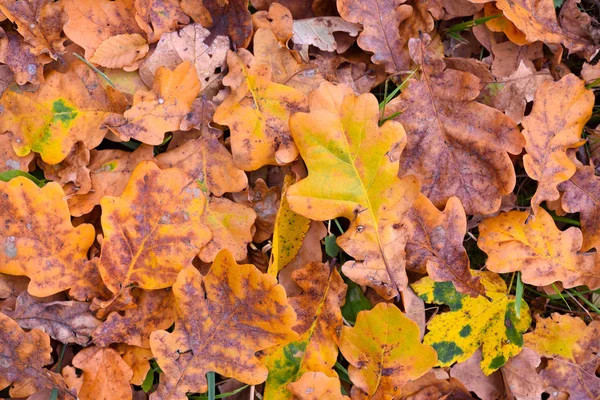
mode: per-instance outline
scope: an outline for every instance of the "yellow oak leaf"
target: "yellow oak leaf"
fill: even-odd
[[[143,36],[137,33],[132,34],[124,34],[113,36],[103,41],[97,48],[90,60],[92,62],[106,68],[122,68],[128,71],[137,69],[138,61],[144,58],[148,52],[149,48],[148,44]]]
[[[533,218],[528,212],[512,211],[484,220],[479,226],[479,235],[478,245],[488,256],[486,266],[489,270],[499,273],[521,271],[523,282],[534,285],[545,286],[559,281],[567,288],[583,285],[593,288],[600,288],[600,266],[596,263],[594,254],[585,254],[579,253],[582,243],[582,233],[577,227],[571,227],[564,231],[560,231],[547,211],[541,207]]]
[[[166,132],[179,130],[183,118],[191,111],[192,103],[200,91],[201,86],[194,67],[189,61],[185,61],[172,70],[162,67],[157,70],[154,80],[152,91],[139,91],[135,94],[132,107],[124,113],[124,117],[111,119],[108,127],[125,141],[135,139],[147,144],[158,145],[162,143]]]
[[[270,67],[256,61],[248,51],[241,49],[236,53],[229,51],[227,58],[229,72],[223,80],[223,84],[231,88],[232,92],[219,106],[214,115],[214,122],[229,126],[231,133],[231,145],[234,161],[239,168],[248,171],[255,170],[265,165],[288,164],[297,158],[299,152],[290,135],[289,120],[292,113],[306,109],[306,98],[302,93],[290,87],[272,82]]]
[[[556,200],[560,197],[556,186],[575,175],[576,167],[566,154],[567,149],[580,147],[585,141],[580,136],[583,128],[591,116],[594,103],[594,95],[592,91],[585,88],[585,82],[572,74],[568,74],[557,82],[545,82],[539,86],[535,94],[533,108],[530,114],[522,120],[522,124],[524,128],[522,132],[526,140],[525,149],[527,153],[523,158],[523,164],[528,175],[539,183],[531,202],[533,210],[536,214],[540,209],[539,205],[542,201]]]
[[[536,329],[532,332],[524,335],[525,345],[534,350],[540,355],[549,358],[546,365],[540,373],[545,385],[569,393],[569,398],[578,399],[596,399],[600,397],[600,379],[597,375],[597,370],[600,365],[598,354],[600,350],[600,321],[593,321],[588,327],[581,318],[555,313],[545,319],[536,315]]]
[[[472,277],[468,255],[462,243],[467,230],[467,221],[465,212],[459,199],[453,196],[449,199],[443,212],[438,210],[424,195],[420,194],[408,215],[409,227],[409,237],[406,247],[407,269],[422,272],[427,272],[432,279],[439,282],[452,281],[459,292],[475,297],[484,294],[485,290],[477,278]]]
[[[149,360],[154,357],[150,349],[126,345],[118,345],[116,350],[120,353],[123,360],[131,369],[133,373],[130,383],[136,385],[142,385],[151,367]]]
[[[141,288],[150,290],[170,287],[175,281],[178,273],[184,266],[188,265],[199,251],[211,238],[210,231],[200,222],[206,201],[200,187],[186,184],[185,174],[176,169],[161,170],[152,162],[144,161],[135,168],[127,186],[120,197],[105,197],[101,199],[102,215],[101,219],[104,236],[99,268],[104,282],[113,293],[117,294],[130,284],[135,283]]]
[[[273,245],[268,273],[276,277],[281,269],[282,269],[294,259],[302,246],[305,237],[310,227],[311,220],[293,212],[290,208],[286,196],[286,191],[296,180],[293,174],[285,175],[280,204],[276,216],[273,234]]]
[[[484,4],[484,16],[488,17],[502,14],[498,17],[496,17],[485,22],[486,27],[493,32],[503,32],[508,38],[512,42],[520,46],[531,44],[526,38],[525,34],[518,29],[512,22],[503,15],[501,10],[496,7],[495,3],[490,2]]]
[[[82,62],[74,61],[66,74],[53,71],[46,75],[45,83],[35,92],[6,90],[0,101],[3,111],[0,120],[0,132],[10,131],[13,136],[13,148],[18,156],[26,156],[32,151],[40,154],[44,162],[52,165],[61,162],[69,153],[75,142],[82,141],[88,149],[98,146],[106,134],[103,123],[110,116],[114,117],[123,111],[126,101],[119,92],[109,87],[105,89],[94,72]]]
[[[400,176],[415,174],[421,181],[423,194],[437,207],[443,207],[449,198],[454,196],[459,198],[467,214],[489,214],[499,210],[502,196],[511,193],[514,188],[516,180],[514,168],[508,153],[515,154],[521,153],[524,142],[515,122],[499,110],[474,101],[480,93],[480,79],[470,73],[447,68],[441,56],[437,54],[429,35],[423,35],[423,39],[409,39],[409,49],[411,56],[420,69],[420,78],[410,78],[403,92],[385,107],[386,116],[398,115],[393,119],[401,123],[407,131],[408,142],[400,160]]]
[[[421,343],[419,337],[419,328],[417,324],[404,315],[395,305],[387,303],[379,303],[372,310],[359,312],[355,327],[342,326],[340,350],[350,365],[348,369],[349,376],[354,385],[368,395],[372,400],[398,398],[401,394],[401,387],[405,384],[422,376],[435,365],[437,358],[435,350],[430,345]]]
[[[300,336],[299,340],[274,349],[266,358],[266,364],[269,369],[269,373],[266,383],[264,397],[275,400],[283,400],[293,398],[288,385],[299,380],[306,372],[321,372],[330,377],[337,378],[337,374],[333,370],[338,354],[339,333],[343,324],[340,307],[344,304],[347,287],[337,270],[323,263],[311,263],[293,273],[292,277],[303,292],[297,296],[289,298],[289,302],[296,312],[298,319],[293,328]]]
[[[347,261],[343,266],[343,273],[358,284],[372,286],[382,297],[391,298],[407,285],[404,250],[407,238],[407,232],[402,220],[419,193],[419,183],[415,177],[397,178],[398,160],[406,142],[405,131],[399,123],[391,120],[378,127],[379,108],[375,96],[369,93],[356,97],[349,87],[326,82],[310,95],[310,113],[295,113],[289,121],[293,137],[309,170],[308,177],[287,189],[287,200],[292,211],[311,219],[320,221],[343,217],[348,218],[351,224],[347,231],[336,240],[339,246],[358,261]]]
[[[35,329],[25,333],[16,322],[0,312],[0,361],[0,390],[10,387],[8,392],[12,398],[27,397],[41,389],[52,385],[42,371],[44,366],[52,362],[52,349],[49,336],[41,330]]]
[[[249,264],[237,265],[228,250],[223,250],[217,256],[208,274],[204,277],[192,266],[181,271],[173,288],[178,316],[173,333],[161,330],[151,333],[150,346],[158,364],[163,372],[156,394],[157,398],[186,399],[186,392],[205,392],[207,388],[206,373],[211,371],[252,385],[262,383],[267,377],[268,369],[254,356],[257,351],[298,339],[298,335],[290,328],[296,323],[296,315],[286,299],[285,291],[272,276],[260,272],[257,268]]]
[[[2,217],[2,225],[0,231],[0,273],[28,276],[31,280],[28,289],[30,294],[40,297],[48,296],[68,289],[84,286],[89,277],[83,267],[87,260],[87,252],[94,241],[95,231],[91,224],[81,224],[74,228],[71,223],[70,214],[63,190],[58,183],[49,183],[41,188],[25,177],[17,177],[8,182],[0,182],[0,213]]]
[[[456,362],[463,362],[470,358],[481,345],[482,349],[481,369],[487,376],[505,364],[508,359],[518,354],[523,346],[523,334],[532,323],[528,305],[523,300],[521,304],[520,317],[516,315],[514,296],[508,295],[506,283],[499,275],[488,271],[472,271],[473,275],[480,278],[489,300],[482,296],[474,298],[457,292],[451,282],[435,282],[429,277],[425,277],[410,286],[426,303],[445,304],[450,307],[450,311],[435,315],[427,325],[429,331],[424,338],[424,343],[431,345],[436,350],[438,357],[438,366],[446,367]]]
[[[64,10],[69,19],[64,26],[64,32],[71,41],[84,48],[86,59],[90,60],[96,50],[105,40],[117,35],[128,34],[140,34],[144,32],[136,23],[134,17],[134,0],[63,0]]]

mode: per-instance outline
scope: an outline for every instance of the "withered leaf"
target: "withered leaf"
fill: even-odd
[[[30,81],[33,84],[39,84],[44,82],[43,66],[53,60],[46,54],[35,55],[32,51],[32,46],[26,43],[21,36],[13,32],[5,32],[0,27],[0,61],[6,64],[14,74],[14,79],[18,84],[23,85]]]
[[[397,178],[398,160],[406,142],[406,138],[402,125],[391,120],[378,127],[378,107],[376,98],[370,93],[356,97],[350,88],[343,85],[335,86],[326,82],[310,95],[310,113],[297,113],[292,116],[290,123],[292,134],[309,171],[308,177],[290,187],[287,191],[287,197],[291,210],[310,219],[322,221],[342,217],[348,218],[352,224],[337,241],[341,248],[356,259],[343,264],[343,273],[358,284],[372,286],[383,298],[391,298],[407,285],[404,248],[407,238],[406,230],[401,221],[418,195],[419,183],[414,177]]]
[[[293,398],[300,400],[320,400],[324,399],[331,400],[342,400],[349,399],[348,397],[341,394],[340,380],[337,378],[328,376],[322,372],[305,372],[299,380],[288,385],[290,391],[295,397]]]
[[[348,22],[339,17],[318,17],[314,18],[293,21],[293,38],[294,44],[303,45],[313,45],[324,51],[335,51],[338,47],[334,33],[344,32],[353,37],[357,36],[362,27],[358,24]]]
[[[255,356],[255,352],[297,339],[298,335],[291,329],[296,320],[295,313],[288,303],[284,290],[273,277],[259,272],[253,265],[237,265],[230,254],[225,249],[216,258],[209,273],[204,278],[195,268],[187,268],[181,271],[173,287],[178,315],[174,332],[156,331],[151,334],[150,345],[159,365],[164,372],[156,396],[161,398],[184,399],[187,392],[203,392],[207,390],[206,372],[210,371],[251,384],[263,383],[267,376],[267,370]]]
[[[421,78],[410,80],[406,89],[386,106],[386,115],[400,114],[393,119],[402,123],[407,131],[408,144],[400,159],[400,176],[414,174],[421,180],[422,192],[437,206],[441,208],[450,197],[455,196],[461,200],[467,214],[488,214],[497,211],[500,206],[502,196],[511,192],[514,188],[516,179],[513,165],[507,153],[520,154],[524,141],[514,121],[497,110],[473,101],[479,94],[479,79],[470,73],[446,69],[444,63],[429,46],[431,42],[427,34],[421,39],[409,39],[410,55],[421,68]]]
[[[406,247],[407,269],[427,272],[432,279],[439,282],[452,281],[458,291],[476,297],[486,293],[478,278],[471,276],[469,259],[462,243],[467,229],[467,223],[466,216],[459,199],[453,196],[449,199],[443,212],[439,211],[422,193],[416,200],[407,218],[410,223],[409,228],[409,235]]]
[[[35,298],[25,291],[17,299],[16,305],[14,310],[9,310],[5,309],[1,311],[18,323],[21,328],[28,329],[38,329],[47,333],[50,337],[63,343],[75,343],[81,345],[85,345],[90,341],[92,332],[100,325],[101,321],[95,318],[90,309],[90,304],[86,302],[70,301],[61,301],[43,302]]]
[[[545,200],[556,200],[560,197],[557,185],[567,180],[575,174],[576,167],[566,154],[567,149],[578,147],[584,143],[581,137],[583,127],[591,116],[594,103],[594,95],[592,91],[585,88],[585,82],[570,73],[557,82],[544,82],[536,91],[534,104],[531,113],[523,119],[522,124],[524,128],[522,132],[526,141],[525,149],[527,153],[523,158],[523,164],[528,175],[539,183],[531,202],[533,210],[536,214],[541,210],[540,203]]]
[[[178,0],[134,0],[135,12],[135,20],[139,26],[146,34],[149,43],[154,43],[158,41],[162,35],[179,29],[190,22],[189,18],[181,9]]]
[[[27,172],[29,171],[29,166],[34,157],[33,152],[24,157],[20,157],[16,154],[12,148],[11,141],[9,135],[0,135],[0,172],[12,170],[19,170]]]
[[[120,197],[105,197],[101,198],[102,214],[102,225],[104,234],[99,269],[106,286],[116,295],[129,284],[136,283],[140,288],[152,290],[169,287],[175,282],[178,272],[193,259],[198,252],[210,239],[211,233],[200,221],[205,206],[205,198],[199,186],[187,184],[184,173],[176,169],[160,170],[154,163],[145,161],[139,164],[132,173],[129,183]]]
[[[91,58],[90,61],[103,67],[110,68],[122,68],[127,71],[131,71],[137,69],[142,59],[145,57],[149,50],[148,44],[143,36],[137,33],[131,34],[124,34],[113,36],[103,41],[98,47]]]

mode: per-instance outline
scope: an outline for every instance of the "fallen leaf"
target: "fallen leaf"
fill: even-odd
[[[107,68],[122,68],[129,71],[137,69],[140,60],[144,58],[148,52],[149,48],[148,44],[143,36],[137,33],[132,34],[124,34],[113,36],[103,41],[97,48],[90,60],[91,62]]]
[[[533,0],[499,0],[495,3],[498,8],[502,10],[506,18],[514,23],[517,28],[525,34],[526,39],[530,42],[540,41],[550,44],[562,44],[573,53],[582,53],[588,60],[595,55],[598,50],[597,44],[592,41],[587,37],[582,37],[560,25],[557,19],[553,0],[545,0],[541,1]]]
[[[29,294],[40,297],[48,296],[84,284],[87,280],[81,268],[87,257],[87,252],[94,240],[94,228],[88,224],[82,224],[74,228],[71,223],[69,210],[61,185],[51,182],[40,188],[27,178],[17,177],[6,183],[0,181],[0,207],[3,217],[3,228],[0,232],[0,242],[4,251],[0,251],[0,272],[13,275],[25,275],[31,279],[28,288]],[[47,233],[47,229],[51,229],[51,234]]]
[[[155,76],[152,91],[136,91],[132,108],[125,111],[123,117],[112,120],[109,124],[109,128],[125,141],[135,139],[147,144],[160,145],[163,141],[166,132],[179,130],[182,120],[191,110],[192,103],[200,91],[201,86],[194,68],[189,61],[185,61],[173,70],[163,67],[158,68]]]
[[[494,400],[504,398],[504,384],[501,372],[497,371],[488,376],[483,373],[480,366],[482,359],[482,353],[478,349],[470,358],[463,362],[455,364],[450,370],[450,375],[464,384],[469,391],[475,393],[480,399],[487,400]]]
[[[229,39],[224,36],[216,36],[210,44],[206,44],[206,39],[211,35],[210,31],[204,28],[199,24],[191,24],[178,31],[162,35],[155,49],[142,63],[139,68],[141,78],[147,86],[151,86],[159,67],[165,67],[169,69],[173,69],[183,62],[188,61],[194,65],[198,77],[202,85],[202,90],[216,83],[221,75],[218,71],[224,66],[229,45]]]
[[[290,208],[286,196],[287,188],[297,181],[293,174],[288,174],[285,178],[281,196],[281,200],[275,221],[273,236],[273,245],[268,273],[276,277],[280,271],[296,257],[302,246],[305,237],[310,227],[311,220],[293,212]]]
[[[269,5],[269,11],[258,11],[252,15],[253,28],[256,30],[260,28],[267,28],[274,33],[278,41],[285,45],[286,45],[288,41],[293,35],[293,20],[290,10],[276,2],[273,3]]]
[[[494,56],[491,67],[492,74],[497,78],[510,76],[518,69],[520,64],[524,63],[527,68],[532,71],[536,70],[533,61],[543,57],[543,42],[537,42],[524,46],[519,46],[509,41],[492,44],[491,51]]]
[[[559,184],[558,189],[562,192],[561,201],[561,205],[564,210],[569,213],[574,213],[578,212],[580,216],[581,228],[583,235],[583,243],[581,247],[581,251],[587,251],[593,248],[600,249],[600,177],[595,177],[595,168],[591,166],[587,166],[577,165],[577,169],[574,175],[567,181]]]
[[[14,74],[14,78],[17,84],[23,85],[30,81],[33,84],[39,84],[44,82],[44,78],[43,69],[44,65],[49,63],[53,60],[46,54],[36,55],[32,53],[33,47],[27,44],[21,36],[13,32],[5,32],[0,27],[0,62],[5,63]]]
[[[594,96],[592,91],[585,88],[584,82],[570,73],[557,82],[545,82],[536,90],[534,105],[531,113],[521,121],[524,128],[522,133],[526,140],[525,149],[527,153],[523,158],[523,164],[528,175],[538,182],[537,189],[531,201],[532,208],[536,214],[541,210],[540,203],[545,200],[555,200],[559,198],[559,192],[556,186],[570,178],[576,173],[576,166],[568,157],[566,153],[567,149],[580,147],[584,142],[581,137],[582,129],[591,116],[594,103]]]
[[[8,171],[13,170],[18,170],[26,172],[30,171],[29,170],[29,166],[34,157],[33,152],[24,157],[20,157],[16,154],[12,148],[10,136],[6,135],[0,135],[0,172]]]
[[[150,348],[149,339],[152,331],[169,328],[176,320],[174,305],[174,298],[171,290],[167,289],[147,291],[136,289],[133,294],[136,299],[136,307],[122,312],[112,312],[108,317],[93,333],[93,341],[97,346],[106,347],[113,343],[123,343],[142,348]]]
[[[406,141],[404,130],[398,122],[390,121],[378,126],[378,104],[373,94],[366,94],[356,97],[348,86],[323,83],[310,97],[311,113],[295,113],[290,120],[292,135],[309,170],[308,177],[287,189],[287,200],[292,211],[314,220],[326,220],[342,217],[351,220],[351,225],[337,241],[341,248],[357,260],[345,263],[342,268],[344,274],[358,284],[372,286],[382,297],[391,298],[407,285],[404,248],[407,238],[406,228],[400,223],[419,193],[419,182],[413,177],[397,178],[397,161]]]
[[[72,41],[85,49],[85,58],[90,60],[99,46],[107,39],[119,35],[142,34],[142,30],[135,21],[134,0],[63,0],[64,10],[68,18],[63,28],[66,36]]]
[[[237,265],[230,254],[225,249],[216,258],[209,273],[203,278],[195,268],[185,268],[179,275],[173,289],[179,318],[172,333],[161,330],[152,332],[150,342],[151,348],[160,368],[164,371],[156,395],[163,398],[186,399],[186,392],[203,392],[207,390],[206,372],[210,371],[251,384],[262,383],[267,377],[267,370],[255,356],[255,352],[297,339],[298,335],[291,328],[295,323],[295,313],[288,303],[283,289],[272,276],[260,273],[253,265]]]
[[[344,302],[346,294],[346,286],[336,269],[320,262],[309,264],[293,273],[292,277],[302,290],[300,295],[288,298],[290,304],[295,311],[298,318],[292,329],[300,335],[300,339],[273,349],[267,356],[265,362],[269,371],[265,388],[264,397],[271,399],[280,400],[293,398],[291,389],[307,372],[320,372],[329,377],[337,378],[337,374],[333,370],[338,354],[338,345],[343,322],[340,308]]]
[[[117,398],[124,399],[132,398],[132,391],[129,382],[133,375],[133,371],[115,350],[107,348],[93,347],[83,349],[72,359],[73,366],[83,371],[82,378],[82,385],[77,394],[79,399],[84,400]]]
[[[181,9],[178,0],[134,0],[135,12],[135,20],[140,28],[145,32],[149,43],[153,43],[158,42],[162,35],[179,29],[190,22],[189,18]]]
[[[442,282],[451,281],[459,292],[475,297],[485,294],[484,286],[471,273],[469,259],[462,243],[467,230],[467,222],[466,215],[459,199],[453,196],[449,199],[443,212],[439,211],[422,193],[415,201],[407,219],[409,223],[409,235],[406,247],[406,257],[407,269],[427,272],[434,281]]]
[[[542,396],[545,390],[545,385],[541,377],[538,373],[537,369],[541,362],[540,356],[533,350],[525,346],[521,353],[509,360],[501,369],[504,380],[506,383],[507,391],[515,397],[524,400],[539,400]]]
[[[600,395],[600,378],[595,374],[600,364],[599,351],[600,323],[596,320],[587,326],[580,318],[554,313],[548,318],[536,317],[536,329],[524,336],[527,346],[541,355],[549,358],[547,365],[540,373],[546,385],[569,393],[571,398],[575,399],[596,398]]]
[[[280,197],[279,186],[270,187],[261,179],[257,179],[253,187],[251,187],[239,193],[233,195],[234,200],[238,203],[251,207],[256,213],[257,217],[255,223],[256,231],[254,234],[253,241],[259,243],[269,239],[273,234],[276,216],[280,203]]]
[[[593,65],[584,62],[581,73],[581,77],[587,82],[585,83],[590,83],[598,79],[600,79],[600,63],[597,63]]]
[[[317,17],[308,19],[296,20],[293,23],[293,38],[294,44],[303,45],[313,45],[321,50],[330,52],[335,51],[338,47],[334,33],[344,32],[353,37],[356,37],[361,29],[361,25],[349,22],[339,17]]]
[[[295,399],[304,400],[341,400],[348,399],[350,398],[341,394],[341,389],[340,382],[338,378],[328,376],[322,372],[305,372],[299,380],[288,385],[289,391],[293,394]]]
[[[515,123],[500,111],[473,101],[479,94],[479,79],[469,73],[446,69],[443,61],[428,47],[431,42],[428,36],[424,34],[424,39],[410,39],[409,44],[410,54],[422,70],[420,79],[411,79],[403,92],[386,106],[385,113],[390,116],[400,113],[393,119],[402,123],[408,133],[408,144],[400,159],[400,176],[415,174],[422,182],[422,193],[437,206],[443,206],[450,197],[455,196],[461,200],[467,214],[491,214],[499,209],[502,196],[511,192],[515,185],[515,171],[508,154],[520,154],[524,141]]]
[[[154,357],[150,349],[125,345],[118,346],[118,351],[121,351],[121,357],[126,364],[132,369],[133,373],[130,383],[134,385],[142,385],[151,367],[149,361]]]
[[[473,399],[472,395],[462,384],[459,380],[449,377],[448,373],[441,369],[434,369],[415,381],[408,383],[401,388],[403,395],[402,399],[409,400],[452,399],[468,400]]]
[[[501,10],[492,2],[488,2],[484,4],[484,17],[491,17],[500,14],[500,16],[486,21],[485,24],[492,32],[503,32],[510,41],[521,46],[531,43],[526,38],[524,33],[517,28],[512,22],[503,15]]]
[[[523,344],[523,333],[529,328],[531,321],[528,304],[524,301],[521,303],[520,318],[516,315],[514,296],[507,294],[507,285],[498,274],[487,271],[473,271],[474,276],[479,277],[491,301],[481,296],[474,298],[458,293],[450,282],[435,282],[429,277],[425,277],[410,286],[426,303],[447,304],[451,311],[435,315],[428,323],[429,332],[425,335],[424,343],[431,345],[436,350],[438,357],[437,366],[445,367],[469,359],[481,346],[482,352],[481,369],[486,376],[491,374],[505,364],[507,360],[521,352]]]
[[[102,124],[107,118],[123,111],[125,100],[121,94],[111,88],[104,89],[95,73],[81,62],[74,62],[65,74],[51,72],[46,76],[45,83],[35,92],[7,90],[0,100],[3,111],[0,120],[0,132],[10,131],[13,136],[13,148],[18,156],[26,156],[32,151],[40,154],[43,161],[49,164],[58,164],[69,154],[75,142],[82,141],[89,150],[100,144],[106,132]]]
[[[17,30],[24,38],[26,42],[32,46],[32,51],[33,55],[47,54],[56,60],[64,51],[63,43],[66,37],[62,37],[62,28],[66,20],[62,2],[57,2],[50,0],[24,0],[20,1],[6,0],[0,0],[0,10],[4,16],[16,25]]]
[[[240,49],[237,54],[229,51],[227,59],[229,72],[223,80],[223,84],[231,88],[232,92],[218,107],[213,118],[216,123],[229,126],[231,130],[231,145],[234,161],[239,168],[249,171],[257,169],[265,165],[283,165],[294,161],[298,155],[298,150],[291,137],[288,124],[290,116],[293,112],[306,110],[306,97],[294,88],[271,82],[271,70],[267,65],[256,62],[250,53]]]
[[[153,146],[142,145],[133,152],[129,152],[118,150],[92,150],[90,153],[90,161],[88,166],[91,183],[91,189],[87,194],[71,196],[67,200],[71,214],[76,217],[89,213],[95,206],[100,204],[100,199],[105,196],[118,196],[122,194],[126,186],[133,169],[141,162],[153,159]]]
[[[371,311],[363,311],[359,313],[354,327],[342,327],[340,350],[350,364],[348,370],[350,378],[356,387],[367,393],[370,399],[383,399],[394,398],[401,395],[401,386],[422,376],[434,366],[437,359],[434,348],[419,341],[419,327],[392,304],[379,303]]]
[[[45,375],[43,371],[44,366],[51,363],[52,359],[51,355],[52,349],[49,336],[45,333],[35,329],[28,332],[23,331],[16,322],[0,312],[0,356],[3,361],[0,365],[0,388],[5,389],[9,387],[8,394],[13,398],[26,397],[51,385],[51,381]]]
[[[176,169],[160,170],[154,163],[146,161],[140,163],[132,173],[128,184],[120,197],[105,196],[101,199],[102,213],[102,225],[104,236],[99,266],[103,281],[113,293],[118,294],[130,284],[136,283],[139,288],[151,290],[169,287],[175,282],[178,272],[193,259],[198,252],[210,239],[211,233],[201,222],[201,217],[204,210],[205,198],[200,188],[186,183],[184,174]]]
[[[408,38],[401,36],[399,27],[402,22],[410,17],[412,13],[412,7],[405,4],[405,0],[375,0],[359,2],[348,0],[337,0],[338,11],[345,20],[354,23],[358,23],[363,26],[363,30],[358,37],[357,43],[362,49],[374,53],[372,59],[375,64],[383,64],[387,73],[395,73],[409,70],[410,60],[403,49],[406,45]]]
[[[38,329],[47,333],[50,337],[63,343],[75,343],[83,346],[90,342],[91,335],[95,328],[102,322],[95,318],[90,309],[90,304],[85,302],[71,301],[59,301],[43,302],[24,292],[18,296],[14,310],[3,310],[1,311],[18,323],[21,328],[28,329]]]
[[[251,40],[252,30],[252,18],[248,6],[247,0],[230,0],[226,1],[218,0],[202,0],[202,3],[210,15],[212,24],[205,27],[209,28],[214,35],[219,35],[228,36],[237,49],[248,47]],[[200,2],[200,0],[187,0],[190,2]]]
[[[64,160],[57,164],[49,165],[38,159],[38,165],[44,172],[44,177],[49,180],[59,183],[68,195],[77,194],[86,194],[91,190],[92,184],[88,167],[90,160],[90,152],[82,142],[77,142],[72,148],[70,153]]]

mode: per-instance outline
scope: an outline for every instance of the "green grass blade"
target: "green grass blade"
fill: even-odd
[[[207,373],[208,389],[208,400],[215,400],[216,393],[215,380],[215,373],[211,371]]]
[[[111,87],[115,88],[115,86],[109,78],[101,71],[84,58],[80,56],[80,55],[76,53],[71,53],[78,59],[83,62],[89,67],[97,74],[103,78]]]
[[[521,277],[521,272],[517,272],[517,277],[515,299],[515,309],[517,317],[520,318],[521,314],[521,307],[523,296],[524,290],[524,286]]]
[[[38,187],[42,187],[49,181],[45,180],[41,180],[30,174],[19,170],[8,170],[10,171],[0,172],[0,181],[8,182],[12,179],[20,176],[25,177],[34,182]]]

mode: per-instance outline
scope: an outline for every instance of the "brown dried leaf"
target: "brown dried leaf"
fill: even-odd
[[[508,393],[512,394],[515,398],[525,400],[537,400],[541,399],[542,394],[545,390],[545,385],[542,378],[538,373],[537,369],[541,362],[540,356],[533,350],[525,346],[520,354],[511,358],[501,369]]]
[[[477,350],[470,358],[463,362],[455,364],[450,370],[450,376],[455,379],[459,380],[470,392],[474,392],[481,400],[495,400],[505,398],[505,392],[504,383],[500,371],[496,371],[490,375],[486,376],[482,371],[480,365],[482,358],[481,350]]]
[[[107,68],[122,68],[127,71],[131,71],[137,69],[141,61],[148,53],[149,47],[144,37],[137,33],[132,34],[124,34],[113,36],[103,41],[97,48],[90,60],[91,62]]]
[[[18,323],[21,328],[28,329],[38,329],[47,333],[50,337],[63,343],[75,343],[81,345],[85,345],[89,343],[92,332],[100,325],[101,321],[95,318],[90,309],[90,303],[74,301],[59,301],[43,302],[24,292],[18,296],[14,310],[2,310],[2,312],[10,317]]]
[[[11,138],[7,135],[0,135],[0,172],[12,170],[20,170],[25,172],[29,172],[29,166],[34,157],[34,153],[31,153],[24,157],[20,157],[16,154],[12,148],[11,142]]]
[[[339,35],[343,32],[347,33],[349,36],[356,37],[361,29],[361,25],[354,23],[348,22],[340,17],[317,17],[308,19],[296,20],[293,23],[293,38],[294,44],[303,45],[311,45],[315,46],[321,50],[331,52],[337,50],[338,46],[335,33]]]
[[[0,61],[6,64],[14,74],[14,79],[18,84],[23,85],[30,81],[33,84],[41,84],[44,80],[43,69],[44,65],[49,63],[53,60],[46,54],[35,55],[32,51],[33,49],[31,45],[27,44],[21,36],[13,32],[6,32],[0,27]]]
[[[77,142],[72,148],[70,153],[64,160],[57,164],[49,165],[38,159],[38,165],[44,172],[44,177],[60,184],[65,192],[70,195],[76,195],[89,193],[92,187],[92,183],[88,166],[90,162],[90,152],[82,142]]]
[[[183,26],[189,24],[190,20],[188,16],[182,11],[179,4],[179,0],[134,0],[135,10],[135,20],[139,26],[147,34],[148,43],[154,43],[158,41],[162,35],[179,29]]]
[[[421,179],[423,193],[437,206],[443,206],[450,197],[455,196],[461,200],[467,214],[489,214],[497,210],[500,206],[502,196],[512,191],[516,181],[514,169],[508,153],[520,154],[524,141],[514,121],[499,111],[474,101],[479,94],[479,79],[473,75],[465,72],[445,69],[444,63],[428,46],[431,42],[428,35],[424,35],[424,39],[410,39],[409,44],[411,55],[422,71],[420,79],[411,79],[406,89],[386,106],[386,116],[402,112],[393,119],[402,123],[408,133],[408,144],[400,159],[400,176],[415,175]]]

